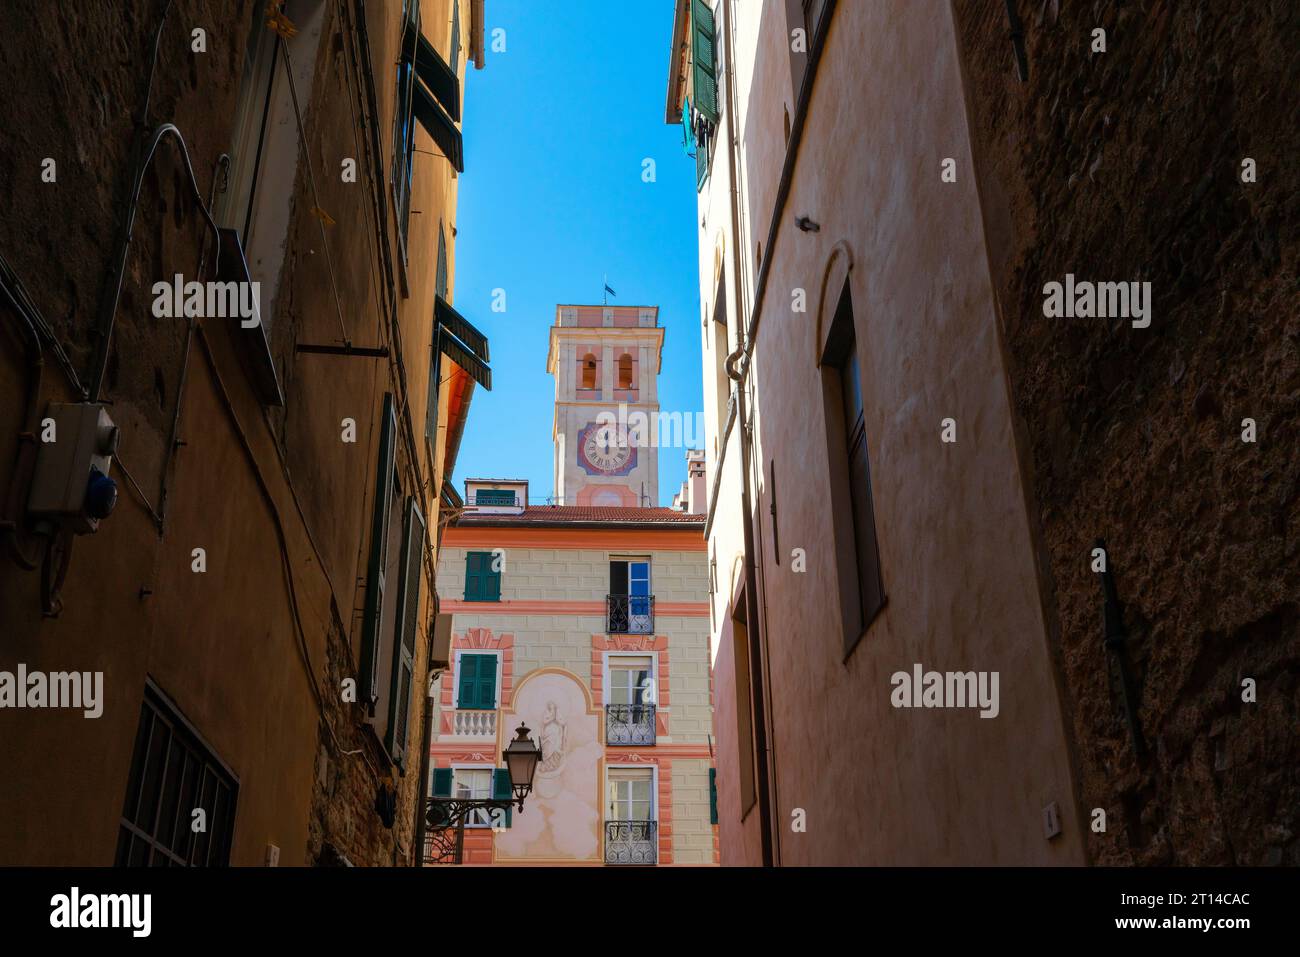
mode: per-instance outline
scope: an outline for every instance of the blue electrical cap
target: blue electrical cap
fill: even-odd
[[[87,514],[94,519],[106,519],[114,509],[117,499],[117,487],[115,482],[109,477],[105,475],[96,467],[92,467],[87,489],[85,504]]]

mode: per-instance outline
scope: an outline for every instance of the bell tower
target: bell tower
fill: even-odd
[[[652,426],[658,414],[657,379],[661,367],[664,330],[659,326],[657,306],[557,305],[555,323],[550,329],[547,369],[556,379],[553,427],[555,496],[558,504],[625,507],[658,506],[658,451]]]

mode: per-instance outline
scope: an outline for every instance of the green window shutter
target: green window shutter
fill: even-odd
[[[434,769],[433,797],[446,798],[451,797],[452,787],[453,771],[450,767]]]
[[[717,794],[716,783],[716,768],[709,768],[709,775],[710,815],[710,824],[718,824]]]
[[[425,537],[425,522],[415,499],[407,497],[402,547],[402,564],[399,584],[397,621],[398,631],[395,643],[391,681],[387,750],[404,774],[414,667],[414,658],[419,619],[420,583],[422,575]]]
[[[478,691],[477,670],[478,662],[481,656],[475,655],[462,655],[460,662],[460,672],[457,702],[457,707],[461,709],[478,707]]]
[[[692,41],[693,101],[696,108],[715,124],[719,118],[717,95],[715,48],[715,26],[713,12],[706,0],[692,0],[692,14],[691,19]]]
[[[497,800],[512,800],[512,791],[509,771],[504,768],[496,768],[493,775],[493,798]],[[510,827],[512,823],[512,808],[508,807],[505,810],[505,826]]]
[[[488,553],[474,552],[467,552],[466,557],[466,581],[464,599],[468,601],[480,601],[485,600],[485,584],[483,576],[484,565],[483,558]]]
[[[709,146],[707,141],[701,141],[696,146],[696,153],[695,153],[697,177],[697,191],[701,190],[708,176],[710,165],[710,159]]]
[[[447,768],[434,768],[431,798],[447,798],[451,797],[453,782],[453,770],[448,766]],[[428,823],[435,828],[449,826],[446,809],[433,805],[428,812]]]
[[[477,699],[479,703],[478,707],[485,709],[494,709],[496,704],[496,685],[497,657],[493,655],[484,655],[479,657],[477,681],[478,687]]]
[[[501,571],[492,569],[493,556],[487,552],[486,557],[484,576],[486,587],[485,600],[499,602],[501,598]]]
[[[495,707],[496,697],[496,681],[497,659],[496,655],[467,655],[461,655],[458,702],[458,709],[491,709]]]
[[[396,420],[392,393],[385,393],[380,428],[380,440],[371,535],[371,543],[367,574],[367,586],[363,625],[361,690],[369,714],[373,717],[379,694],[378,660],[381,642],[389,630],[384,616],[389,525],[390,505],[393,492],[396,433]]]

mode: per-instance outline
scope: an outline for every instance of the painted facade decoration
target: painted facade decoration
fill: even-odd
[[[512,825],[496,836],[496,862],[598,862],[601,848],[599,793],[596,787],[603,750],[600,738],[600,713],[590,705],[589,692],[577,676],[561,670],[543,669],[529,675],[514,696],[512,708],[503,713],[503,727],[512,731],[521,721],[533,730],[544,755],[535,775],[534,789],[523,810],[514,812]]]

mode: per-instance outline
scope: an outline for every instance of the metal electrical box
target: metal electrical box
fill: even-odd
[[[31,516],[66,523],[76,532],[82,534],[96,531],[99,520],[107,517],[116,503],[116,485],[109,476],[112,458],[118,447],[119,431],[103,406],[95,403],[52,403],[41,426],[40,439],[28,506]]]

